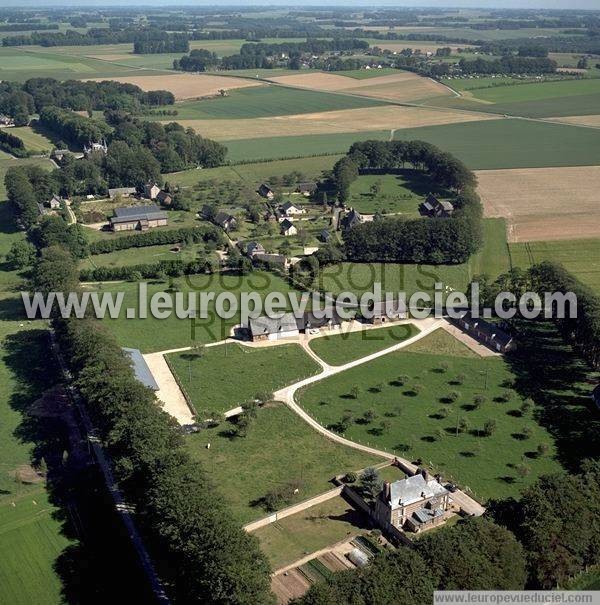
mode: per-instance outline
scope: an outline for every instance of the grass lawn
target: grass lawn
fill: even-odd
[[[485,273],[491,277],[495,277],[511,268],[506,241],[506,227],[503,219],[484,219],[484,247],[466,263],[458,265],[430,265],[371,263],[342,263],[325,267],[319,278],[319,289],[336,293],[351,291],[359,295],[367,291],[371,291],[375,282],[381,283],[382,291],[398,292],[405,291],[408,296],[417,291],[433,293],[435,282],[441,282],[452,289],[464,291],[473,276]]]
[[[148,314],[148,319],[140,319],[136,310],[136,319],[126,319],[124,309],[128,308],[139,309],[137,283],[126,283],[105,283],[102,287],[103,292],[124,292],[123,311],[118,319],[103,319],[107,324],[121,345],[140,349],[144,352],[151,352],[222,340],[228,336],[231,329],[240,322],[239,314],[228,320],[218,317],[214,311],[214,303],[209,303],[207,319],[178,319],[174,313],[167,319],[157,319]],[[175,280],[187,301],[187,292],[199,293],[203,291],[215,292],[216,296],[223,291],[233,292],[237,297],[242,292],[258,292],[264,296],[273,291],[287,293],[291,287],[280,278],[271,273],[261,272],[254,272],[244,276],[225,274],[186,276]],[[169,284],[160,282],[150,282],[148,286],[148,300],[158,292],[163,292],[169,288]]]
[[[301,501],[332,488],[331,479],[337,474],[360,469],[381,462],[380,458],[335,443],[327,439],[311,428],[283,404],[276,404],[259,410],[258,415],[250,427],[246,437],[232,438],[222,425],[188,437],[187,442],[192,455],[202,461],[207,471],[213,478],[222,496],[229,504],[236,519],[243,524],[268,514],[261,504],[261,499],[270,491],[293,482],[300,482],[299,492],[289,504]],[[206,448],[207,442],[211,444],[210,450]]]
[[[53,566],[57,557],[71,542],[61,534],[61,522],[53,518],[54,508],[47,500],[44,490],[38,488],[38,492],[29,497],[17,500],[14,507],[7,500],[0,502],[0,551],[5,554],[0,559],[0,602],[15,605],[44,604],[53,605],[62,602],[60,578],[54,573]]]
[[[363,330],[341,334],[333,334],[317,338],[310,341],[310,348],[328,364],[338,366],[392,346],[415,335],[418,331],[413,325],[395,325],[390,327]]]
[[[583,282],[592,288],[596,293],[600,295],[600,239],[582,239],[578,240],[538,241],[534,242],[509,244],[511,264],[516,267],[526,268],[536,263],[546,260],[560,263]]]
[[[229,96],[177,103],[178,119],[211,119],[254,118],[329,111],[367,107],[384,106],[385,102],[330,93],[288,88],[270,85],[229,91]]]
[[[600,131],[592,129],[555,124],[511,119],[503,119],[400,130],[396,131],[395,138],[404,140],[417,139],[428,141],[453,154],[463,161],[472,169],[486,169],[594,165],[600,164]]]
[[[222,141],[228,148],[227,160],[233,163],[240,162],[256,162],[266,160],[272,160],[297,157],[346,153],[352,144],[357,141],[373,139],[380,140],[389,140],[390,134],[389,130],[345,133],[271,137],[266,137],[254,139],[242,139]]]
[[[350,186],[350,200],[346,203],[362,213],[370,214],[381,213],[400,213],[409,217],[419,217],[418,206],[429,193],[444,195],[444,191],[439,188],[430,178],[421,171],[406,169],[402,174],[360,175]]]
[[[472,490],[475,496],[483,500],[517,495],[522,488],[541,475],[558,471],[562,465],[569,466],[596,450],[598,442],[596,434],[598,424],[591,412],[592,404],[589,397],[591,372],[569,347],[565,346],[552,328],[544,324],[520,324],[519,349],[509,357],[478,358],[460,344],[442,345],[450,336],[435,334],[422,339],[418,350],[397,352],[308,386],[298,397],[300,405],[323,425],[337,427],[345,415],[350,422],[344,434],[347,438],[401,454],[414,460],[420,458],[427,464]],[[491,436],[483,436],[482,429],[488,420],[494,420],[497,426]],[[536,402],[531,410],[520,412],[521,402],[529,396]],[[473,405],[477,394],[486,398],[479,408]],[[537,449],[540,444],[546,444],[548,452],[538,456]],[[356,400],[349,392],[354,386],[361,388]],[[468,424],[457,433],[456,428],[463,420]],[[363,416],[371,409],[376,418]],[[445,352],[452,346],[452,356]]]
[[[279,345],[267,348],[249,348],[236,343],[205,348],[201,351],[192,351],[170,354],[167,358],[179,381],[198,410],[225,412],[255,398],[258,393],[265,392],[269,393],[319,372],[319,367],[298,344]]]
[[[326,548],[353,536],[369,533],[369,526],[364,514],[358,511],[343,498],[339,496],[252,532],[259,539],[261,548],[268,558],[272,566],[275,570],[299,560],[307,554]]]
[[[37,153],[41,153],[51,151],[54,146],[53,144],[49,139],[35,131],[30,126],[26,126],[20,127],[11,128],[9,132],[22,140],[27,150]]]

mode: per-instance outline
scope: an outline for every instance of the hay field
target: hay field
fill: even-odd
[[[551,121],[570,124],[574,125],[581,126],[595,127],[600,128],[600,113],[595,115],[590,115],[568,116],[564,117],[548,118]]]
[[[600,166],[495,170],[477,172],[478,190],[483,202],[485,216],[507,218],[508,242],[545,241],[600,237]]]
[[[276,116],[265,118],[218,120],[176,120],[185,127],[192,127],[204,136],[219,140],[258,138],[279,136],[358,132],[366,132],[376,130],[389,130],[475,121],[489,118],[476,113],[462,112],[447,110],[441,111],[414,107],[385,106],[301,114]]]
[[[151,90],[167,90],[173,93],[177,100],[192,99],[208,96],[217,95],[220,89],[229,90],[256,86],[260,86],[261,82],[254,82],[250,80],[239,78],[208,75],[183,74],[119,77],[109,79],[123,83],[133,84],[146,91]],[[102,81],[108,78],[96,78],[91,81]]]
[[[319,90],[338,91],[398,102],[414,101],[430,97],[451,95],[450,91],[444,86],[437,82],[410,72],[403,72],[360,80],[341,75],[324,73],[320,72],[276,77],[272,80],[285,85]]]

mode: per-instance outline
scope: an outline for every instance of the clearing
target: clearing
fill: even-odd
[[[282,403],[260,408],[245,437],[233,437],[227,429],[230,423],[206,430],[187,438],[189,448],[193,456],[200,459],[239,522],[245,523],[267,515],[263,502],[265,494],[292,484],[299,490],[285,505],[296,503],[333,488],[331,480],[335,475],[357,470],[382,462],[381,458],[335,443],[319,434]]]
[[[173,93],[177,100],[194,99],[202,97],[219,95],[219,90],[228,90],[260,86],[262,83],[240,78],[195,74],[185,74],[158,75],[149,75],[122,77],[114,77],[109,79],[122,83],[133,84],[146,91],[155,90],[167,90]],[[102,81],[108,78],[95,78],[91,81]]]
[[[212,411],[223,413],[252,400],[260,393],[269,393],[317,373],[321,369],[298,344],[288,344],[259,348],[254,348],[236,343],[228,343],[222,345],[166,355],[169,365],[177,377],[179,383],[185,391],[197,410]]]
[[[483,171],[477,172],[478,190],[483,202],[485,216],[507,218],[508,242],[584,238],[600,236],[600,166],[522,169]]]

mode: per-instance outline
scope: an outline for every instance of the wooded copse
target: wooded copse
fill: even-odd
[[[437,185],[454,191],[453,203],[454,211],[450,217],[409,219],[382,217],[377,220],[356,225],[344,232],[344,249],[347,260],[358,262],[395,262],[441,264],[464,263],[482,244],[482,210],[479,197],[475,191],[476,177],[460,160],[431,144],[421,141],[365,141],[352,144],[347,155],[335,164],[332,177],[340,200],[344,202],[349,198],[350,185],[359,175],[361,170],[393,171],[404,168],[408,164],[417,169],[426,172]]]

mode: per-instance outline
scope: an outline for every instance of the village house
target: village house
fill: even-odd
[[[439,217],[446,218],[452,215],[454,211],[454,207],[452,203],[448,201],[441,201],[431,194],[429,194],[424,202],[420,206],[420,213],[429,217]]]
[[[111,200],[118,196],[124,198],[128,198],[137,195],[137,189],[134,187],[120,187],[118,188],[112,188],[108,189],[109,197]]]
[[[342,231],[346,231],[362,223],[364,219],[360,213],[353,208],[350,208],[350,210],[345,216],[340,219],[339,224]]]
[[[299,332],[295,316],[291,313],[286,313],[278,318],[271,318],[267,316],[261,316],[257,318],[250,318],[248,326],[249,336],[253,342],[265,340],[276,340],[298,336]]]
[[[214,216],[213,220],[215,224],[221,227],[224,231],[228,232],[237,228],[237,219],[233,216],[227,213],[223,212],[219,212]]]
[[[155,205],[149,205],[147,206],[140,206],[122,207],[114,209],[114,216],[109,219],[110,224],[112,231],[123,231],[138,230],[145,231],[152,228],[168,225],[167,213]]]
[[[295,204],[290,201],[288,201],[281,205],[279,209],[282,215],[289,217],[289,216],[300,215],[305,214],[305,210],[299,206]]]
[[[173,199],[171,195],[168,193],[162,190],[160,190],[156,196],[156,200],[164,206],[169,206],[173,203]]]
[[[510,351],[516,347],[516,343],[513,337],[496,325],[481,318],[473,318],[470,312],[466,312],[463,316],[455,321],[464,331],[496,352],[503,353]]]
[[[285,218],[280,224],[281,235],[287,236],[292,236],[297,234],[297,229],[291,221]]]
[[[396,301],[381,301],[375,302],[370,310],[371,317],[366,318],[366,322],[375,325],[379,325],[391,321],[395,321],[407,318],[407,310],[405,302],[400,300]]]
[[[450,498],[448,489],[442,485],[440,477],[432,478],[425,469],[417,469],[416,474],[392,483],[386,482],[376,501],[374,515],[377,522],[384,530],[392,527],[399,530],[407,530],[418,533],[423,530],[443,523],[448,517],[447,512],[450,506]]]
[[[3,127],[13,127],[15,124],[14,119],[10,117],[3,114],[0,114],[0,126]]]
[[[259,187],[257,191],[257,192],[260,196],[269,200],[273,199],[275,195],[274,191],[267,185],[263,183]]]
[[[301,194],[308,197],[314,193],[317,189],[317,182],[301,182],[296,186],[295,193]]]
[[[63,198],[54,194],[50,199],[42,203],[38,203],[38,211],[41,216],[48,215],[56,214],[56,211],[59,210],[64,202]]]
[[[146,183],[144,186],[144,196],[151,200],[155,200],[161,191],[161,188],[155,183]]]
[[[260,243],[255,241],[252,241],[242,246],[242,250],[247,256],[251,258],[257,254],[264,254],[266,251],[264,247]]]

